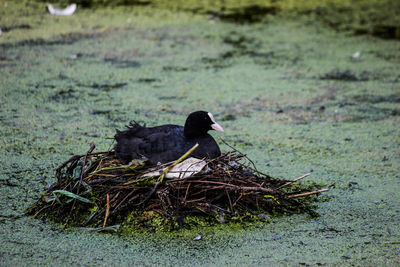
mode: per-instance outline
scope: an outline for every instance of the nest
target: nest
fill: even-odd
[[[185,171],[179,170],[178,175],[170,175],[178,165],[190,159],[186,159],[196,146],[176,161],[168,164],[153,166],[148,161],[134,160],[128,165],[121,165],[113,151],[93,153],[94,143],[86,154],[73,156],[56,169],[56,181],[39,200],[28,209],[28,214],[72,226],[96,227],[102,229],[110,225],[131,224],[137,227],[149,226],[154,218],[158,218],[160,223],[175,226],[187,225],[187,218],[200,217],[221,223],[234,219],[245,220],[249,218],[265,218],[269,214],[304,212],[315,215],[307,196],[315,195],[328,189],[315,190],[315,186],[307,187],[293,184],[309,174],[304,175],[294,180],[286,180],[276,179],[257,170],[252,161],[244,154],[234,149],[217,158],[194,163]],[[189,168],[199,164],[199,168],[195,170]]]

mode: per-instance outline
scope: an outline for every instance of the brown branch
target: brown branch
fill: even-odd
[[[116,206],[112,212],[113,215],[127,199],[136,191],[134,189],[126,195]]]
[[[184,202],[185,204],[188,194],[191,183],[188,183],[188,185],[186,191],[185,196],[183,200],[183,204]]]
[[[107,202],[106,206],[105,217],[103,225],[103,229],[106,225],[106,223],[109,216],[110,208],[110,197],[108,193],[107,195]]]
[[[328,191],[330,189],[324,188],[326,189],[322,189],[314,191],[298,194],[286,196],[289,198],[294,198],[306,196],[315,194]]]
[[[306,177],[310,175],[310,173],[306,173],[308,174],[305,174],[299,177],[284,184],[276,188],[276,189],[280,189],[289,185]]]
[[[228,191],[225,189],[225,192],[227,196],[229,202],[230,208],[231,213],[235,212],[234,211],[231,199]]]
[[[261,187],[255,187],[243,186],[239,186],[231,184],[221,182],[209,181],[208,181],[195,180],[190,182],[195,183],[200,183],[217,184],[224,185],[228,188],[231,188],[244,191],[259,191],[269,193],[276,193],[277,191],[273,189]]]

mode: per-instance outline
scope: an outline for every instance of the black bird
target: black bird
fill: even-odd
[[[115,153],[122,164],[127,164],[134,159],[147,159],[153,164],[170,162],[176,160],[180,157],[197,143],[200,145],[192,152],[191,156],[202,158],[215,158],[221,155],[220,149],[213,137],[207,133],[210,130],[215,130],[223,133],[223,128],[216,123],[211,113],[204,111],[197,111],[190,114],[186,120],[184,127],[170,124],[153,127],[148,127],[142,126],[137,123],[131,123],[127,130],[123,131],[117,130],[115,137],[117,143],[115,147]]]

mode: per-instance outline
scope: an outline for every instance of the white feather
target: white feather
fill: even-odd
[[[58,9],[54,8],[54,6],[50,4],[48,6],[48,10],[51,15],[66,16],[72,15],[75,11],[77,7],[78,6],[74,3],[70,5],[69,5],[64,9]]]

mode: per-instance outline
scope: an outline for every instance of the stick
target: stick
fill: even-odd
[[[118,206],[117,204],[112,212],[113,215],[117,210],[118,212],[119,207],[135,192],[135,190],[133,190],[127,194],[118,204]]]
[[[224,185],[228,188],[233,188],[238,190],[249,191],[260,191],[270,193],[276,193],[277,191],[273,189],[261,187],[257,187],[239,186],[235,185],[221,182],[209,181],[208,181],[195,180],[190,182],[195,183],[200,183],[217,184]]]
[[[106,223],[109,216],[110,204],[110,198],[108,193],[107,195],[107,202],[105,214],[105,220],[104,218],[103,229],[106,225]]]
[[[185,204],[188,194],[191,183],[188,183],[188,185],[186,191],[185,196],[183,200],[183,201]]]
[[[94,150],[95,146],[94,142],[91,142],[90,147],[88,151],[84,157],[82,163],[82,167],[80,175],[80,180],[78,185],[77,192],[76,194],[79,195],[80,187],[82,182],[85,169],[86,161],[89,154]]]
[[[83,178],[86,162],[88,155],[94,151],[95,146],[94,142],[91,142],[90,147],[88,151],[84,157],[82,162],[82,166],[81,170],[79,183],[78,186],[76,195],[79,195],[80,188]],[[70,212],[70,214],[71,214],[73,210],[76,203],[76,199],[75,198]]]
[[[133,164],[137,162],[134,161],[133,160],[130,164],[126,165],[117,166],[109,167],[102,168],[95,171],[90,174],[93,175],[100,173],[98,172],[107,171],[113,170],[126,169],[132,169],[133,166],[138,167],[142,165],[137,165]]]
[[[289,198],[295,198],[299,197],[306,196],[319,193],[328,191],[330,189],[324,188],[326,189],[322,189],[314,191],[298,194],[286,196]]]
[[[299,177],[284,184],[276,188],[276,189],[280,189],[289,185],[308,176],[310,175],[310,173],[306,173],[308,174],[305,174]]]
[[[251,163],[253,167],[247,166],[242,163],[241,163],[237,161],[236,162],[241,165],[249,168],[257,173],[266,177],[270,177],[270,176],[262,172],[257,169],[255,164],[251,159],[247,157],[247,155],[243,153],[227,143],[225,140],[221,139],[220,139],[223,143],[232,149],[236,152],[240,154],[240,156],[245,158]]]
[[[227,190],[225,188],[225,192],[228,198],[229,203],[230,207],[231,210],[230,210],[232,214],[234,211],[230,196]]]

